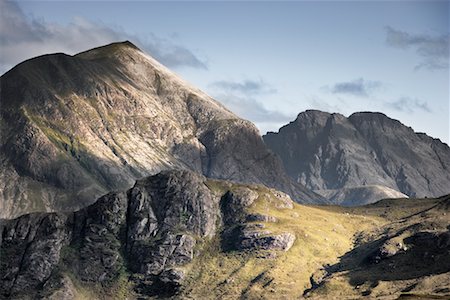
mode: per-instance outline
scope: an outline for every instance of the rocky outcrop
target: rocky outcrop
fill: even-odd
[[[67,216],[63,214],[50,213],[52,214],[35,214],[27,215],[9,222],[1,221],[0,226],[2,234],[0,239],[1,251],[0,268],[1,272],[0,297],[6,297],[14,295],[18,295],[38,289],[50,276],[54,269],[58,265],[62,247],[69,243],[70,231],[67,226]]]
[[[261,195],[255,191],[248,188],[241,187],[228,192],[222,197],[221,204],[225,228],[222,233],[223,244],[223,248],[227,250],[279,250],[288,251],[292,246],[295,240],[295,235],[289,232],[285,232],[277,234],[265,229],[264,223],[276,222],[278,220],[273,216],[249,212],[245,209],[252,205],[255,201]],[[291,206],[287,205],[288,201],[292,204],[292,200],[287,199],[286,195],[280,194],[281,197],[275,198],[276,204],[275,206],[281,209],[293,209]],[[270,202],[270,200],[265,201]]]
[[[378,185],[396,190],[411,197],[435,197],[450,193],[450,148],[445,144],[422,133],[416,133],[409,127],[380,113],[365,112],[355,113],[347,118],[339,113],[332,114],[311,110],[299,114],[296,120],[284,126],[276,133],[271,132],[263,137],[266,144],[276,153],[280,156],[289,175],[300,183],[313,190],[338,190],[344,188],[354,188],[371,185]]]
[[[0,138],[0,218],[11,218],[27,212],[40,211],[67,211],[86,206],[99,196],[111,190],[123,190],[131,187],[135,180],[168,169],[186,169],[198,172],[210,177],[248,183],[259,183],[284,191],[300,202],[320,201],[322,197],[309,191],[286,175],[281,162],[264,144],[256,127],[251,123],[239,118],[209,96],[189,85],[163,66],[128,42],[111,44],[75,55],[55,54],[41,56],[20,64],[1,76]]]
[[[237,249],[241,250],[250,249],[275,250],[279,250],[288,251],[292,246],[295,240],[295,235],[288,233],[275,234],[271,234],[267,231],[263,231],[255,230],[251,228],[246,227],[241,229],[240,235],[238,238]]]
[[[221,232],[233,232],[238,240],[234,249],[241,251],[265,250],[270,251],[288,251],[296,237],[290,233],[273,233],[261,230],[266,222],[276,221],[274,217],[248,212],[248,208],[261,197],[270,198],[273,203],[278,199],[270,190],[259,186],[243,186],[222,182],[214,182],[221,185],[221,193],[208,187],[206,178],[193,172],[180,170],[163,172],[140,180],[129,191],[110,193],[98,199],[94,204],[74,213],[38,213],[25,215],[15,220],[0,220],[0,298],[42,297],[46,298],[65,297],[69,299],[77,293],[71,278],[88,285],[96,283],[106,287],[114,283],[125,273],[130,274],[126,281],[132,281],[136,293],[148,296],[175,294],[185,278],[185,266],[201,253],[197,245],[213,238]],[[287,200],[286,195],[279,200],[281,206],[286,207]],[[226,235],[222,234],[223,244],[227,242]],[[223,251],[230,250],[224,246]]]

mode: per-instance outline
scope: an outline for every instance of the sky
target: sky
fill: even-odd
[[[358,111],[375,111],[382,112],[419,132],[424,132],[449,144],[450,121],[449,94],[449,23],[450,1],[197,1],[12,1],[0,0],[0,70],[2,74],[23,60],[47,53],[60,52],[72,54],[116,41],[129,40],[194,85],[205,91],[240,116],[254,122],[263,134],[269,131],[275,131],[296,118],[298,113],[310,109],[341,113],[347,116]]]

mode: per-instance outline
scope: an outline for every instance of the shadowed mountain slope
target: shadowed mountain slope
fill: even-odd
[[[135,179],[167,169],[190,169],[210,177],[243,182],[261,183],[285,191],[298,201],[303,202],[321,201],[321,197],[311,192],[287,176],[279,159],[266,148],[254,124],[239,118],[209,96],[191,86],[129,42],[111,44],[72,56],[61,53],[41,56],[22,63],[1,76],[0,129],[0,217],[13,217],[31,211],[71,210],[85,206],[106,191],[129,188]]]

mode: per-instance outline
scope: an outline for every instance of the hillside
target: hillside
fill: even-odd
[[[367,186],[362,186],[350,188],[344,188],[332,190],[315,190],[315,192],[330,200],[333,203],[339,205],[348,206],[363,205],[373,203],[378,201],[382,199],[393,198],[407,198],[409,197],[395,190],[384,186],[374,185],[365,185]]]
[[[28,212],[41,211],[69,211],[83,207],[91,203],[99,196],[109,191],[130,188],[136,179],[168,169],[188,169],[204,174],[209,177],[249,183],[260,183],[284,191],[300,202],[320,202],[324,199],[288,178],[279,159],[269,151],[263,142],[257,129],[252,123],[239,118],[209,96],[191,86],[129,42],[111,44],[72,56],[60,53],[41,56],[21,63],[1,76],[0,137],[0,217],[11,218]]]
[[[450,263],[447,258],[450,252],[450,196],[434,199],[385,200],[367,206],[352,208],[332,206],[305,206],[294,203],[286,194],[259,185],[239,185],[224,181],[212,180],[188,171],[166,171],[154,176],[139,180],[131,190],[107,194],[90,206],[75,213],[42,213],[26,215],[16,219],[0,221],[0,249],[2,256],[0,265],[0,297],[60,299],[152,299],[156,298],[211,299],[289,299],[305,297],[315,299],[353,299],[366,296],[396,299],[400,296],[416,295],[424,298],[443,299],[450,297]]]
[[[437,197],[450,193],[450,149],[448,145],[421,133],[417,133],[397,120],[392,119],[381,113],[365,112],[354,113],[348,118],[340,114],[333,114],[312,110],[308,110],[299,114],[296,120],[284,126],[276,133],[271,132],[264,136],[264,142],[282,159],[289,176],[313,190],[335,190],[345,188],[353,188],[370,185],[382,186],[396,190],[410,197]]]

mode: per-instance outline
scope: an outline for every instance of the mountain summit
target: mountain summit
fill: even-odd
[[[144,53],[130,42],[122,42],[97,48],[71,56],[59,53],[36,57],[20,64],[1,76],[0,133],[0,217],[13,217],[30,211],[71,210],[85,206],[107,191],[129,188],[136,179],[167,169],[189,169],[211,177],[243,182],[264,184],[285,191],[299,201],[308,202],[322,199],[285,175],[281,162],[264,144],[257,129],[251,122],[241,119],[206,94],[188,84],[155,60]]]
[[[422,133],[416,133],[409,127],[381,113],[367,112],[354,113],[349,118],[337,113],[332,114],[314,110],[308,110],[299,114],[296,120],[282,127],[278,133],[269,133],[263,137],[266,144],[276,153],[280,156],[289,175],[299,182],[314,190],[333,190],[345,188],[374,185],[384,186],[401,192],[411,197],[435,197],[450,193],[450,148],[445,144]]]

